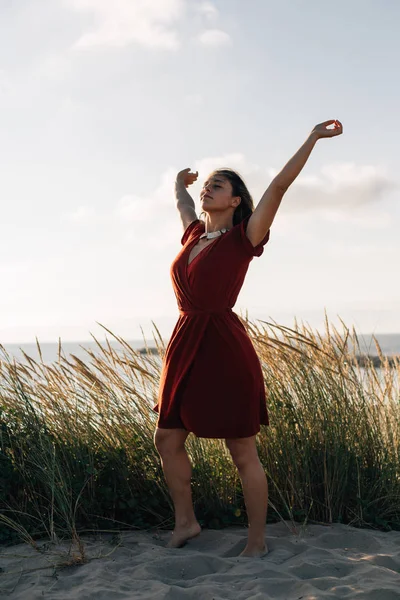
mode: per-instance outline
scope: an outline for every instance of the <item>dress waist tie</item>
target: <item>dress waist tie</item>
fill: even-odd
[[[229,312],[233,312],[231,308],[227,307],[228,308],[218,309],[194,309],[184,310],[180,309],[179,311],[181,316],[189,316],[203,314],[221,314]]]

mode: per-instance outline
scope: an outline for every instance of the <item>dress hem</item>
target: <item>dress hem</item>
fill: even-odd
[[[261,423],[259,428],[255,431],[251,433],[247,433],[244,435],[234,435],[230,434],[230,435],[225,434],[215,435],[203,435],[197,434],[193,431],[189,430],[184,427],[170,426],[156,426],[160,429],[181,429],[193,434],[198,438],[207,439],[239,439],[243,438],[252,437],[260,433],[262,425],[268,428],[269,424],[263,424]]]

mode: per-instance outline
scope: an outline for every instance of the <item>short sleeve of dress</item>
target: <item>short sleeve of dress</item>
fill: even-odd
[[[249,239],[246,234],[247,227],[249,219],[251,215],[249,215],[238,225],[240,241],[244,250],[248,255],[252,257],[256,256],[258,257],[263,254],[265,244],[267,243],[270,237],[270,229],[266,234],[262,240],[260,241],[258,245],[254,247]]]
[[[197,219],[193,221],[189,224],[189,225],[185,230],[183,235],[181,239],[181,244],[185,246],[186,243],[192,235],[196,235],[198,233],[202,230],[204,230],[204,224],[201,220]]]

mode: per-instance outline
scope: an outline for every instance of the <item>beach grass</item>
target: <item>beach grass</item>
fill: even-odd
[[[154,322],[156,352],[135,350],[121,338],[105,328],[107,335],[120,342],[121,351],[97,341],[98,351],[87,350],[87,360],[64,355],[60,344],[58,359],[50,365],[25,355],[25,361],[15,361],[0,345],[0,541],[13,542],[22,539],[34,546],[44,537],[53,542],[68,538],[73,542],[72,562],[85,562],[85,549],[79,538],[82,532],[116,531],[126,529],[173,528],[173,508],[153,439],[157,416],[152,410],[157,398],[161,362],[166,348]],[[292,329],[260,320],[253,322],[241,317],[254,345],[263,369],[270,420],[270,427],[262,426],[257,442],[260,459],[267,474],[270,491],[269,522],[281,519],[292,521],[294,527],[308,523],[343,523],[386,530],[400,528],[400,356],[389,364],[375,341],[382,365],[378,370],[368,359],[361,370],[355,357],[361,354],[356,333],[342,322],[343,332],[339,332],[326,320],[324,336],[296,320]],[[196,515],[202,526],[216,528],[247,523],[240,480],[223,440],[199,439],[191,434],[185,443],[193,466],[192,489]]]

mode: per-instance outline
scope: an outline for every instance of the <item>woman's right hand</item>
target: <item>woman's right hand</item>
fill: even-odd
[[[176,182],[179,183],[183,184],[186,188],[191,185],[197,180],[198,176],[198,172],[197,170],[194,174],[190,172],[190,168],[186,168],[178,173],[176,177]]]

